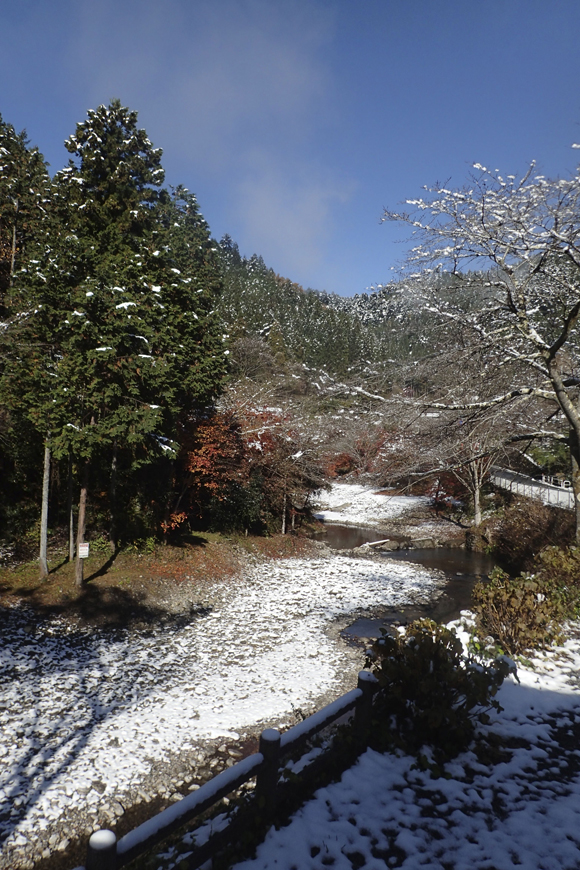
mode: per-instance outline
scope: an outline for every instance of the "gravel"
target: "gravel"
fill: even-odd
[[[45,856],[51,868],[78,854],[73,849],[96,828],[113,826],[121,834],[227,765],[255,748],[255,734],[273,724],[283,729],[353,687],[362,661],[361,651],[345,644],[339,629],[355,615],[377,606],[423,603],[438,595],[444,581],[441,575],[409,564],[372,562],[328,554],[311,559],[290,559],[254,564],[237,580],[216,582],[204,590],[203,600],[196,600],[194,587],[181,584],[179,598],[161,623],[125,629],[92,628],[60,618],[40,619],[23,605],[4,610],[0,657],[0,732],[4,749],[0,769],[0,870],[31,868]]]

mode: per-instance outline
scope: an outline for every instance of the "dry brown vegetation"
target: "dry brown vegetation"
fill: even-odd
[[[226,537],[213,532],[195,536],[182,546],[159,546],[149,553],[126,550],[118,552],[94,552],[85,562],[85,587],[79,591],[74,581],[74,563],[67,562],[61,549],[52,550],[48,577],[44,580],[38,580],[38,561],[28,561],[0,567],[0,606],[27,605],[42,613],[61,614],[83,620],[120,624],[150,620],[167,612],[176,613],[205,600],[209,587],[221,580],[235,582],[250,559],[274,559],[305,555],[317,547],[309,538],[291,535],[266,537]]]

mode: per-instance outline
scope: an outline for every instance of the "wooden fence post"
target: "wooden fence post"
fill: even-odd
[[[276,801],[276,794],[279,775],[280,749],[281,736],[278,730],[269,728],[262,731],[259,741],[259,751],[264,757],[263,765],[257,774],[256,787],[256,793],[258,797],[264,796],[268,810],[274,809]]]
[[[358,687],[290,729],[282,742],[280,733],[274,729],[265,729],[260,736],[259,753],[242,760],[166,810],[129,832],[118,843],[115,833],[105,829],[94,832],[89,840],[85,865],[86,870],[118,870],[151,850],[170,833],[208,810],[220,800],[256,776],[256,801],[251,806],[255,825],[270,824],[275,817],[274,813],[285,790],[278,787],[283,746],[285,754],[302,746],[305,741],[355,710],[355,735],[364,735],[364,743],[360,744],[361,750],[365,748],[372,723],[373,696],[378,686],[376,678],[366,670],[359,673]],[[244,824],[245,815],[240,815],[232,830],[228,827],[213,834],[208,841],[196,847],[188,863],[191,867],[208,866],[218,852]],[[319,769],[319,758],[304,767],[305,778]]]
[[[363,746],[367,746],[371,723],[373,698],[376,691],[378,682],[376,677],[369,671],[360,671],[358,675],[358,681],[357,686],[363,693],[357,701],[355,709],[355,734],[357,742]]]
[[[117,870],[117,839],[115,833],[109,830],[104,829],[96,831],[92,834],[89,840],[87,853],[86,870]]]

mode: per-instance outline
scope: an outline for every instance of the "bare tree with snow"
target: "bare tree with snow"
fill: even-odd
[[[412,226],[415,243],[408,262],[421,273],[416,289],[426,308],[440,321],[459,327],[469,344],[477,346],[483,358],[482,381],[489,380],[485,368],[510,371],[511,387],[483,400],[473,396],[462,402],[442,401],[441,408],[484,410],[524,399],[542,399],[556,405],[553,422],[560,418],[568,430],[564,435],[551,427],[528,434],[566,438],[570,450],[576,509],[577,538],[580,542],[580,425],[578,353],[579,348],[578,319],[580,315],[580,169],[569,178],[551,180],[537,173],[534,163],[520,180],[475,164],[469,186],[454,190],[441,185],[428,189],[426,197],[408,201],[410,212],[385,211],[383,220],[404,222]],[[436,277],[440,274],[457,276],[455,281],[447,281],[444,294]],[[461,269],[478,269],[475,273],[462,274]]]

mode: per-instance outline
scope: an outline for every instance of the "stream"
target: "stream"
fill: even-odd
[[[383,554],[384,559],[412,562],[427,568],[440,570],[447,576],[448,582],[442,595],[430,605],[412,605],[400,609],[384,607],[373,617],[360,617],[342,631],[342,635],[348,640],[358,641],[362,638],[375,638],[380,636],[380,629],[408,623],[416,619],[427,617],[441,623],[446,623],[459,617],[461,610],[470,609],[472,590],[477,581],[488,576],[497,563],[493,557],[484,553],[454,548],[400,550]],[[370,529],[337,524],[326,524],[324,535],[320,538],[333,550],[350,549],[384,538],[384,532]]]

